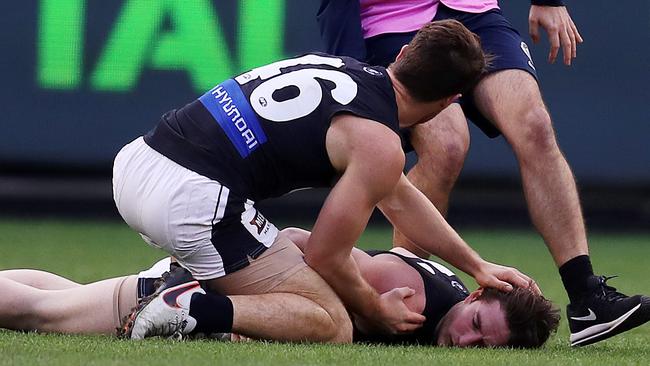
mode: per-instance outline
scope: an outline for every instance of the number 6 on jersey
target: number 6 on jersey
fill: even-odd
[[[256,87],[250,94],[249,102],[257,114],[270,121],[283,122],[294,120],[308,115],[318,107],[323,97],[323,89],[317,79],[322,79],[332,82],[336,85],[331,91],[332,98],[337,102],[343,105],[350,103],[357,95],[357,85],[350,76],[340,71],[315,68],[306,68],[275,76],[281,73],[280,68],[301,65],[327,65],[339,68],[345,64],[338,58],[326,57],[315,55],[307,55],[302,57],[281,61],[254,69],[235,78],[237,82],[242,85],[258,77],[265,81]],[[285,100],[277,100],[273,97],[275,92],[285,88],[297,88],[296,92],[292,93],[293,97]]]

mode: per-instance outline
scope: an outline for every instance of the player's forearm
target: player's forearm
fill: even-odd
[[[309,243],[305,251],[305,262],[317,272],[334,290],[348,309],[353,312],[367,317],[371,317],[377,312],[378,306],[378,294],[362,277],[357,265],[350,253],[350,249],[338,248],[325,245],[326,252],[322,252],[318,249],[321,247],[317,241]]]
[[[329,263],[326,265],[314,268],[333,289],[337,294],[350,312],[361,315],[367,318],[374,318],[379,309],[379,294],[363,279],[356,263],[350,255],[347,259],[341,263]]]
[[[351,250],[364,229],[377,201],[365,194],[362,189],[352,190],[348,185],[348,181],[343,177],[332,191],[325,202],[313,229],[305,249],[305,262],[321,275],[326,282],[334,289],[349,310],[365,316],[371,316],[377,309],[378,294],[362,279],[357,266],[351,256]]]
[[[448,223],[431,202],[404,177],[391,195],[379,203],[379,207],[395,227],[399,230],[418,247],[445,260],[456,267],[471,275],[475,275],[484,262],[478,254],[468,245],[464,241]]]
[[[322,255],[313,250],[313,244],[309,244],[305,252],[305,262],[317,272],[328,283],[341,299],[349,311],[367,317],[372,318],[378,310],[379,295],[362,277],[358,267],[349,250],[345,253],[342,251],[337,252],[335,248],[328,254]]]

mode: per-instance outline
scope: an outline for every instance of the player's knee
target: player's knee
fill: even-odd
[[[343,306],[330,306],[328,305],[321,307],[316,311],[312,311],[310,322],[313,333],[310,337],[312,341],[327,343],[351,343],[352,339],[352,325],[349,317]]]
[[[330,340],[331,343],[352,343],[352,338],[353,328],[351,320],[345,308],[341,306],[341,309],[336,310],[334,314],[329,314],[331,315],[335,332]]]
[[[469,140],[467,136],[455,135],[443,144],[446,159],[446,163],[443,167],[443,172],[447,176],[457,175],[461,170],[464,164],[469,147]]]
[[[352,323],[348,314],[344,306],[337,298],[336,301],[329,302],[319,309],[317,313],[317,318],[314,323],[317,325],[318,331],[318,341],[328,343],[352,343]]]
[[[455,181],[455,178],[461,171],[465,161],[469,147],[469,137],[461,134],[450,133],[436,142],[437,146],[431,149],[422,149],[422,151],[418,151],[418,162],[421,166],[422,174],[429,175],[436,175],[431,180],[444,180],[446,177]]]
[[[542,105],[528,110],[522,117],[520,133],[513,136],[507,136],[514,149],[526,156],[534,155],[538,159],[543,158],[544,154],[554,153],[557,149],[555,134],[550,117],[546,109]]]

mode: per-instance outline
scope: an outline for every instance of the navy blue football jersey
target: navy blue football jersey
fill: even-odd
[[[366,251],[371,256],[385,253],[397,256],[417,271],[423,279],[426,300],[424,309],[422,313],[426,318],[425,323],[413,333],[400,335],[366,335],[355,330],[355,341],[390,343],[413,343],[430,345],[436,343],[435,329],[442,318],[453,306],[467,297],[470,293],[462,282],[451,270],[440,264],[426,259],[409,257],[389,251]]]
[[[311,53],[298,57],[280,61],[254,69],[219,84],[198,99],[181,108],[166,113],[156,127],[145,136],[145,142],[154,149],[181,165],[202,175],[220,182],[241,195],[256,200],[278,196],[300,188],[330,186],[337,176],[326,152],[325,138],[332,119],[336,114],[349,113],[381,123],[398,133],[397,107],[391,81],[385,68],[366,65],[351,58],[332,56],[320,53]]]

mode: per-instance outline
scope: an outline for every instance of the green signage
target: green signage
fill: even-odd
[[[81,77],[83,46],[84,12],[85,0],[69,0],[65,1],[51,0],[41,2],[38,26],[39,26],[37,48],[37,78],[40,86],[46,88],[74,89],[81,83]]]
[[[40,87],[51,89],[77,89],[87,84],[91,90],[102,91],[127,92],[135,88],[144,70],[181,70],[186,72],[194,88],[200,92],[240,71],[282,58],[283,51],[285,0],[243,0],[239,2],[238,12],[237,55],[231,54],[225,40],[222,24],[211,0],[125,0],[99,56],[90,69],[89,75],[83,75],[83,62],[94,62],[84,57],[84,27],[92,19],[86,19],[86,0],[42,0],[39,15],[37,78]]]

